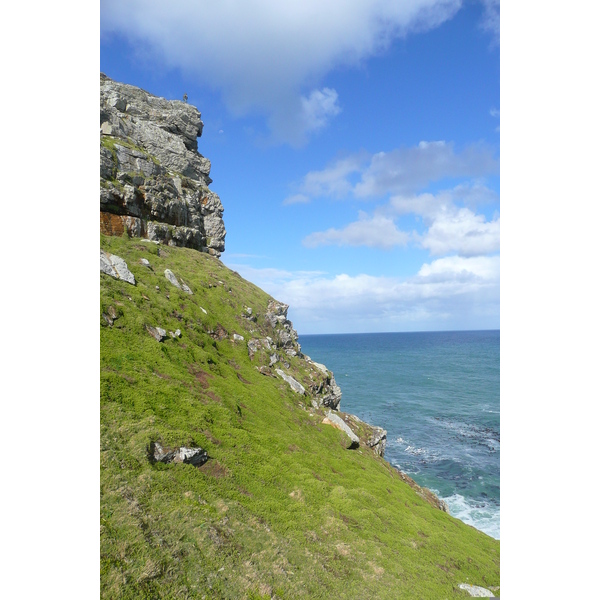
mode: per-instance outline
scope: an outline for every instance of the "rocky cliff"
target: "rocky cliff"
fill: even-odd
[[[200,113],[196,108],[182,101],[168,101],[133,86],[116,82],[101,73],[100,79],[100,228],[102,233],[109,235],[122,235],[125,231],[132,237],[140,237],[172,246],[188,247],[218,256],[224,251],[225,229],[222,217],[223,207],[217,194],[209,190],[211,162],[198,153],[197,138],[201,135],[203,126]]]

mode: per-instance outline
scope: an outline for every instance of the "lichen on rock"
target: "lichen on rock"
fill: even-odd
[[[121,235],[126,232],[131,236],[145,238],[169,245],[192,248],[218,256],[224,251],[225,229],[222,217],[223,207],[218,195],[208,189],[210,182],[210,161],[198,153],[197,137],[201,135],[203,126],[200,113],[194,106],[180,101],[170,101],[153,95],[137,87],[116,82],[100,73],[100,194],[101,232],[108,235]]]

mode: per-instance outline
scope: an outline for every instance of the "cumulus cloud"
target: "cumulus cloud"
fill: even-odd
[[[499,257],[476,257],[466,258],[458,256],[452,256],[434,260],[432,263],[424,264],[419,271],[416,278],[424,282],[444,281],[464,279],[479,282],[496,282],[499,280],[500,270]]]
[[[449,178],[469,177],[476,180],[485,176],[499,173],[499,164],[492,146],[484,143],[471,144],[461,151],[456,151],[452,142],[438,141],[430,142],[422,141],[416,146],[408,148],[400,148],[387,152],[381,152],[370,155],[364,152],[354,154],[335,161],[323,169],[307,173],[298,187],[301,193],[310,197],[326,196],[339,198],[350,195],[361,199],[383,196],[387,194],[410,194],[427,187],[430,183]],[[356,183],[352,183],[352,178],[360,178]]]
[[[330,228],[326,231],[312,233],[303,240],[303,245],[310,248],[326,245],[349,246],[360,246],[375,247],[383,249],[390,249],[395,246],[402,246],[406,245],[410,237],[408,233],[398,230],[393,220],[385,216],[377,215],[370,217],[362,211],[359,214],[359,220],[341,229]]]
[[[461,6],[461,0],[306,0],[302,2],[282,2],[278,0],[256,0],[249,2],[198,0],[179,0],[175,2],[160,0],[101,0],[101,35],[117,33],[125,37],[138,49],[169,68],[178,68],[221,92],[229,108],[239,116],[258,110],[267,117],[275,138],[298,144],[309,134],[322,128],[339,110],[336,91],[318,88],[317,82],[329,71],[338,66],[352,66],[386,49],[393,40],[413,32],[434,28],[453,16]]]
[[[457,252],[462,256],[475,256],[493,253],[499,251],[500,239],[500,223],[499,218],[486,222],[484,215],[478,215],[466,208],[457,209],[453,207],[449,210],[443,210],[436,214],[430,227],[422,237],[420,243],[423,248],[429,249],[432,255],[442,255],[451,252]]]
[[[360,210],[358,220],[351,223],[340,229],[331,228],[325,231],[312,233],[303,239],[303,246],[314,247],[326,245],[374,247],[387,250],[396,246],[404,246],[411,242],[430,251],[431,255],[438,256],[454,252],[465,257],[491,254],[499,251],[500,237],[500,217],[487,221],[484,215],[475,213],[471,208],[457,206],[456,202],[466,198],[468,202],[475,203],[475,198],[482,203],[496,197],[495,194],[477,182],[472,188],[464,184],[437,194],[424,194],[404,196],[392,196],[388,203],[375,209],[372,216]],[[412,214],[421,217],[426,227],[425,232],[420,235],[399,229],[396,223],[397,217]]]
[[[425,187],[431,182],[438,181],[445,178],[470,177],[479,177],[498,172],[498,161],[494,158],[492,146],[482,143],[470,145],[461,152],[455,152],[453,144],[444,141],[424,142],[415,147],[395,150],[389,153],[381,152],[374,156],[368,168],[362,175],[362,179],[356,186],[354,191],[357,197],[379,196],[389,193],[410,193]]]
[[[250,278],[277,299],[290,304],[290,316],[299,333],[320,333],[325,322],[330,332],[401,330],[442,330],[448,328],[499,328],[499,257],[479,257],[467,258],[451,256],[435,260],[422,266],[417,275],[407,279],[360,274],[355,276],[345,274],[329,275],[318,272],[285,272],[273,270],[252,269],[241,265],[229,265],[246,277]]]

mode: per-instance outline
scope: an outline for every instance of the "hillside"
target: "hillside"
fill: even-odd
[[[156,148],[151,150],[135,130],[138,122],[153,123],[148,114],[132,114],[116,93],[101,98],[101,123],[105,123],[101,145],[101,275],[100,321],[101,531],[101,598],[450,598],[469,597],[458,585],[465,583],[496,589],[499,584],[499,542],[448,515],[434,496],[419,487],[384,460],[385,432],[343,412],[343,399],[332,372],[303,355],[285,306],[223,265],[218,256],[224,249],[221,205],[209,191],[209,170],[182,173],[176,165],[165,167]],[[187,104],[164,102],[159,111],[175,139],[184,134],[169,121],[169,104],[187,116]],[[108,119],[102,109],[112,101],[118,111]],[[194,145],[181,151],[194,163]],[[126,91],[141,99],[139,91]]]

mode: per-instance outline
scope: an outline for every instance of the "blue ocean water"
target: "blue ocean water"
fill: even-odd
[[[465,332],[377,333],[370,334],[300,335],[301,351],[332,371],[342,391],[341,410],[387,430],[386,460],[411,476],[417,483],[430,489],[447,502],[452,515],[497,539],[500,533],[500,331],[473,331]]]

